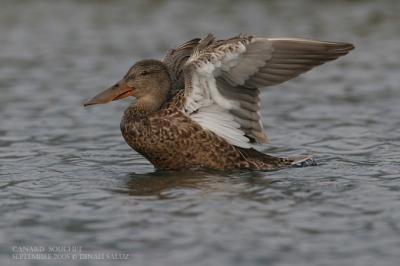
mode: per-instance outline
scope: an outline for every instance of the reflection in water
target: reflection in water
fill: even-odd
[[[143,174],[130,173],[127,177],[126,184],[116,191],[123,193],[126,193],[132,196],[156,196],[160,198],[166,197],[164,192],[167,192],[171,190],[198,190],[207,193],[219,191],[243,190],[247,186],[261,185],[265,186],[274,182],[265,178],[265,172],[238,172],[225,173],[217,171],[191,171],[180,171],[176,172],[172,171],[159,171]]]
[[[163,171],[156,171],[151,173],[145,174],[138,174],[132,173],[128,175],[128,180],[126,184],[126,191],[129,195],[138,196],[159,196],[162,192],[167,191],[171,189],[206,189],[209,185],[210,180],[216,180],[221,177],[216,175],[206,174],[202,172],[188,171],[175,172]]]

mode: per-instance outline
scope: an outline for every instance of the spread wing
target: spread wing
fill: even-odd
[[[267,138],[264,132],[260,115],[260,107],[259,88],[278,84],[291,79],[307,71],[316,66],[335,59],[346,54],[355,47],[350,44],[344,43],[328,42],[291,38],[262,38],[242,35],[226,40],[217,40],[210,34],[199,42],[188,59],[183,68],[185,87],[185,95],[184,112],[204,128],[213,132],[235,146],[247,148],[254,142],[267,143]]]
[[[166,65],[170,75],[172,82],[172,89],[170,93],[173,95],[179,90],[182,90],[184,87],[184,79],[182,71],[184,65],[193,52],[193,51],[200,41],[200,38],[196,38],[184,43],[173,49],[170,49],[165,56],[162,61]]]

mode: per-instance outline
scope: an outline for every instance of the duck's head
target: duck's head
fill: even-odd
[[[84,106],[108,103],[112,101],[132,96],[136,97],[139,102],[148,104],[149,105],[159,105],[166,100],[171,85],[171,81],[168,70],[164,64],[160,61],[154,60],[143,60],[134,64],[123,78],[113,86],[101,92],[87,101],[83,103]]]

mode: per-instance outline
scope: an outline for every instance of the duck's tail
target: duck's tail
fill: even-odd
[[[312,155],[302,155],[304,156],[300,156],[290,157],[288,158],[292,160],[291,166],[294,167],[303,167],[312,166],[316,166],[317,164]]]
[[[248,149],[238,147],[239,150],[252,169],[261,170],[272,170],[287,167],[301,167],[312,166],[317,165],[312,155],[299,156],[295,156],[286,158],[276,157],[262,153],[252,148]]]

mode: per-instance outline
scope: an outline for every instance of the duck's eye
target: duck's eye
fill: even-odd
[[[143,71],[139,74],[142,76],[148,75],[150,72],[145,70],[146,71]]]
[[[130,75],[125,78],[127,81],[133,81],[134,80],[134,76],[132,75]]]

